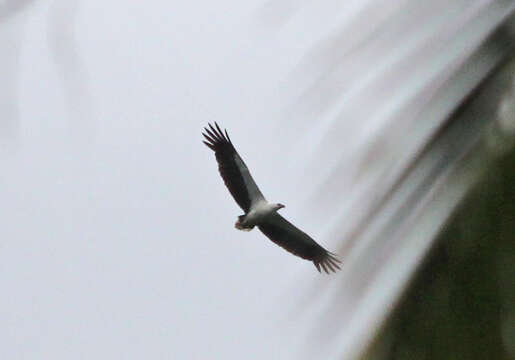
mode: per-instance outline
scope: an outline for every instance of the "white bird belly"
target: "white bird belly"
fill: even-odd
[[[254,226],[267,216],[274,211],[273,205],[272,205],[264,201],[257,204],[245,217],[244,224],[247,226]]]

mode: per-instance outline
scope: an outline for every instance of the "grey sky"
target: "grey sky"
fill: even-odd
[[[308,191],[295,179],[302,176],[302,168],[291,166],[292,160],[278,155],[287,150],[295,133],[277,133],[278,102],[285,65],[277,65],[274,55],[281,47],[271,38],[260,40],[248,32],[252,11],[259,4],[228,2],[223,4],[162,2],[80,2],[71,34],[60,34],[62,42],[71,41],[80,60],[77,77],[87,90],[89,108],[70,108],[62,81],[48,22],[59,3],[39,2],[12,21],[23,22],[18,90],[19,140],[3,159],[6,171],[2,177],[2,269],[0,275],[4,294],[1,299],[0,356],[7,359],[74,358],[211,358],[259,358],[292,354],[292,346],[301,339],[269,335],[289,326],[288,311],[277,303],[292,304],[305,284],[296,285],[302,273],[309,281],[320,277],[311,264],[292,257],[257,232],[237,232],[232,225],[241,211],[233,202],[218,175],[214,156],[201,142],[201,128],[210,120],[227,127],[268,198],[287,203],[286,216],[297,221],[302,195]],[[303,226],[315,236],[321,234],[320,226],[304,217]],[[83,135],[81,121],[91,121],[92,133]],[[91,118],[80,117],[79,111],[87,111]]]
[[[213,120],[226,128],[267,199],[286,204],[281,213],[331,250],[341,250],[340,240],[352,227],[341,228],[337,217],[343,214],[355,225],[375,194],[369,192],[399,149],[385,140],[394,121],[409,129],[416,123],[407,114],[423,109],[421,103],[441,85],[480,41],[479,30],[464,40],[455,38],[462,28],[451,26],[459,14],[451,11],[441,24],[430,21],[436,15],[418,10],[427,27],[412,37],[406,36],[390,58],[380,58],[396,38],[418,25],[395,12],[407,2],[398,0],[392,8],[382,9],[378,1],[330,2],[324,8],[311,1],[292,8],[287,2],[237,1],[74,1],[38,1],[0,26],[2,31],[11,29],[12,37],[2,37],[3,52],[16,48],[20,54],[14,86],[18,112],[18,134],[2,155],[0,273],[3,294],[0,298],[0,358],[5,359],[208,359],[286,359],[320,350],[325,357],[341,353],[359,335],[336,331],[339,323],[352,318],[356,298],[350,289],[327,329],[321,331],[320,314],[327,314],[343,278],[319,275],[312,264],[289,255],[258,232],[237,232],[232,225],[240,211],[221,182],[213,154],[201,142],[201,128]],[[380,25],[377,39],[373,29],[365,29],[374,40],[363,48],[346,38],[347,53],[324,57],[324,44],[342,40],[329,34],[366,27],[357,19],[364,13]],[[471,47],[442,59],[437,50],[423,50],[427,44],[439,44],[438,35],[452,50],[459,42]],[[465,29],[486,1],[472,1],[476,7],[457,1],[452,10],[470,7],[470,17],[461,18]],[[404,57],[413,61],[428,59],[422,74],[396,61]],[[347,340],[335,344],[335,338],[324,338],[333,331]],[[337,67],[348,55],[354,68]],[[508,9],[495,12],[489,27]],[[59,19],[69,16],[75,21],[59,23]],[[408,82],[416,74],[421,83]],[[353,79],[347,87],[342,79]]]

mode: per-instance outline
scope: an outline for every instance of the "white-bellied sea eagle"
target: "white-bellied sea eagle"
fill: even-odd
[[[319,272],[321,267],[327,273],[340,269],[339,265],[340,261],[334,254],[326,250],[305,233],[296,227],[276,212],[285,206],[279,203],[269,203],[265,198],[254,181],[246,165],[235,149],[228,135],[227,130],[223,132],[215,121],[215,128],[210,124],[203,135],[207,141],[202,142],[214,151],[219,167],[219,171],[227,187],[235,200],[245,213],[237,218],[235,225],[238,230],[251,231],[256,225],[263,234],[275,243],[291,253],[304,259],[312,261]]]

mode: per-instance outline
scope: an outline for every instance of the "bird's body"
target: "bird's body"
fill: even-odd
[[[238,217],[235,227],[240,230],[249,231],[253,229],[257,225],[266,220],[266,218],[279,209],[283,207],[279,204],[275,204],[269,203],[264,199],[258,202],[251,208],[249,212]]]
[[[326,273],[339,269],[339,261],[334,254],[330,253],[317,243],[308,235],[283,218],[277,211],[285,206],[279,203],[269,203],[265,198],[254,181],[246,165],[235,149],[226,131],[222,132],[219,126],[215,123],[216,128],[209,124],[209,129],[205,128],[206,133],[203,134],[206,139],[205,144],[214,151],[219,167],[220,173],[227,187],[235,200],[245,213],[238,217],[235,227],[240,230],[249,231],[256,227],[271,240],[288,251],[304,259],[313,261],[319,272],[321,267]]]

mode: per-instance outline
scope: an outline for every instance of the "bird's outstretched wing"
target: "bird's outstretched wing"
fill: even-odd
[[[331,271],[335,272],[340,269],[339,265],[340,261],[335,254],[329,252],[317,243],[308,235],[296,227],[284,218],[279,213],[273,213],[257,226],[267,237],[275,243],[293,254],[298,256],[304,259],[312,261],[319,272],[321,267],[327,274]]]
[[[215,121],[216,128],[209,124],[209,128],[205,127],[205,132],[203,135],[207,141],[202,142],[214,151],[219,167],[219,171],[227,187],[235,200],[244,211],[248,213],[252,205],[265,199],[252,177],[246,165],[235,149],[228,135],[227,130],[223,132]]]

